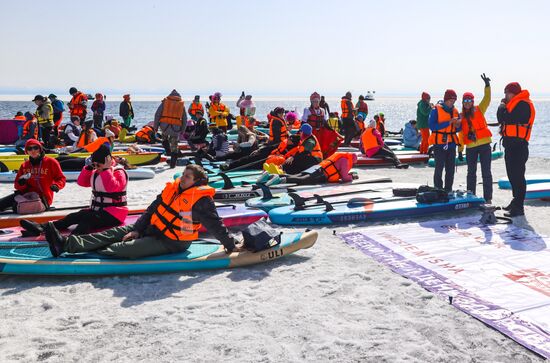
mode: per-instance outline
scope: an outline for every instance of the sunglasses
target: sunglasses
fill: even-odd
[[[463,103],[471,103],[474,101],[471,99],[465,99],[464,98]]]
[[[36,146],[30,146],[26,148],[26,151],[40,150],[40,147]]]

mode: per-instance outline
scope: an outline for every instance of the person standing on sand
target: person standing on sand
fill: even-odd
[[[156,133],[160,127],[162,135],[162,143],[166,151],[166,154],[171,156],[170,164],[170,168],[175,168],[177,161],[179,136],[185,129],[187,122],[187,114],[185,108],[184,102],[180,94],[174,89],[161,103],[156,111],[153,126],[155,133]]]
[[[454,105],[457,99],[457,95],[454,90],[449,89],[445,91],[443,102],[440,101],[431,112],[429,118],[429,126],[432,133],[429,139],[429,144],[433,145],[435,165],[434,176],[434,186],[437,188],[442,188],[449,192],[452,191],[454,179],[455,167],[456,149],[459,142],[457,133],[461,128],[461,120],[458,112]],[[445,170],[445,184],[442,178],[443,170]]]
[[[106,107],[103,94],[99,93],[96,93],[94,102],[92,104],[91,109],[93,113],[93,120],[94,128],[100,129],[104,126],[103,125],[104,114]]]
[[[530,99],[530,95],[527,90],[523,90],[518,82],[511,82],[504,89],[505,97],[502,101],[497,111],[497,119],[500,125],[500,132],[502,136],[502,141],[505,151],[505,162],[507,174],[512,187],[513,198],[509,205],[503,208],[507,211],[506,216],[513,217],[524,215],[524,202],[526,191],[526,183],[525,176],[526,164],[529,154],[529,141],[535,117],[535,109],[533,103]]]
[[[71,87],[69,92],[72,97],[68,105],[70,112],[70,116],[73,117],[75,116],[80,118],[82,123],[84,123],[86,118],[87,112],[87,104],[88,100],[87,95],[82,92],[77,90],[75,87]]]
[[[65,252],[76,253],[93,251],[100,254],[114,257],[134,259],[165,254],[179,253],[185,251],[190,247],[191,243],[199,238],[199,231],[203,226],[217,239],[221,242],[227,253],[245,251],[243,244],[230,236],[228,231],[218,214],[213,199],[215,189],[207,186],[208,177],[203,168],[197,165],[188,165],[181,177],[172,182],[168,182],[162,192],[133,225],[115,227],[102,232],[77,236],[73,235],[66,237],[60,234],[53,222],[49,222],[44,229],[53,256],[57,257]]]
[[[39,133],[43,143],[46,148],[52,148],[55,146],[53,142],[54,137],[53,132],[54,125],[53,118],[53,108],[49,99],[46,97],[40,95],[36,95],[33,100],[37,107],[35,114],[39,127]]]
[[[421,132],[422,139],[419,150],[421,154],[428,154],[430,131],[428,122],[430,113],[434,106],[430,103],[431,97],[427,92],[422,92],[421,99],[417,105],[417,123],[416,128]]]
[[[342,125],[342,130],[345,137],[344,142],[341,146],[349,147],[352,140],[358,133],[358,129],[354,120],[354,109],[352,101],[352,94],[348,91],[341,99],[341,107],[342,115],[341,113]]]
[[[130,94],[126,94],[124,95],[123,96],[123,101],[120,103],[119,108],[119,116],[122,118],[123,122],[123,127],[127,129],[129,129],[131,123],[134,118],[134,113],[132,104],[130,98]]]
[[[477,181],[476,175],[478,159],[481,165],[481,169],[483,182],[483,195],[487,204],[491,203],[493,191],[491,168],[492,151],[491,146],[492,138],[492,134],[487,125],[484,115],[490,103],[491,99],[490,79],[483,74],[481,77],[485,83],[484,96],[480,103],[474,107],[474,95],[470,92],[466,92],[463,96],[461,117],[462,132],[462,140],[466,148],[467,172],[467,189],[475,194]]]

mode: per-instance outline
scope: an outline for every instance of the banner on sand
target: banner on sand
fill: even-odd
[[[457,308],[488,324],[519,343],[545,357],[550,359],[550,240],[535,233],[509,224],[481,225],[476,218],[467,218],[406,224],[395,226],[382,226],[343,233],[339,236],[348,244],[386,265],[396,272],[414,281],[435,294],[445,298]]]

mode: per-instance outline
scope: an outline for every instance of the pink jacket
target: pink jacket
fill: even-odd
[[[77,180],[77,184],[83,187],[92,187],[92,182],[96,179],[93,187],[95,191],[111,193],[118,192],[125,192],[128,179],[126,172],[121,168],[116,168],[112,167],[102,171],[95,177],[98,172],[95,170],[89,170],[84,167],[81,172]],[[103,208],[123,224],[128,214],[128,210],[127,206],[111,206]],[[124,196],[123,200],[125,201],[126,197]]]

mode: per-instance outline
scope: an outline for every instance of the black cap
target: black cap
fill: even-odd
[[[91,156],[92,162],[95,162],[103,164],[104,163],[107,156],[111,155],[111,153],[110,149],[107,145],[103,144],[94,152],[93,152]]]
[[[56,98],[58,97],[56,95],[52,93],[51,95],[50,93],[48,97],[50,100]]]
[[[69,91],[69,94],[73,95],[73,94],[77,92],[77,89],[75,87],[71,87]]]
[[[38,100],[43,101],[44,101],[44,98],[46,98],[41,95],[36,95],[32,101],[33,101],[33,102]]]

